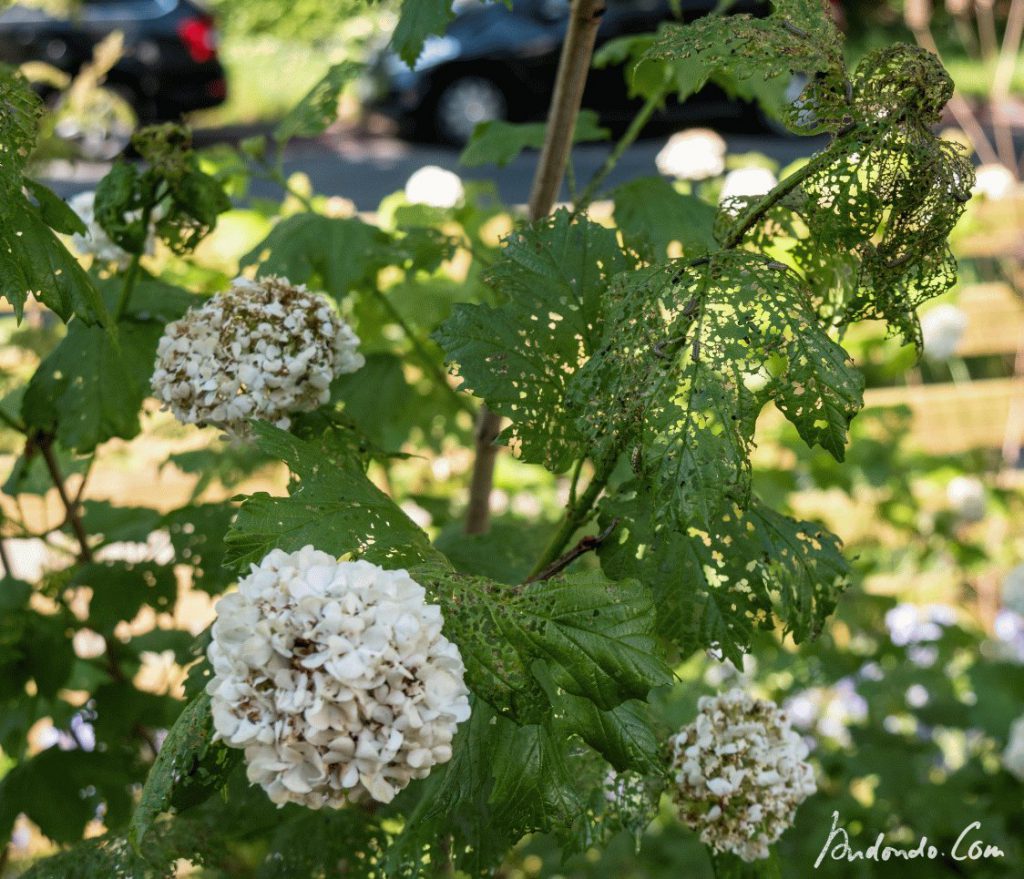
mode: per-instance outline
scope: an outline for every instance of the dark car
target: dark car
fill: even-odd
[[[391,52],[381,56],[376,65],[377,97],[370,106],[398,120],[407,135],[462,144],[467,140],[478,122],[495,119],[522,121],[544,118],[554,83],[559,53],[567,28],[568,0],[514,0],[511,10],[502,3],[456,2],[456,17],[444,35],[429,39],[413,70]],[[690,21],[716,8],[719,0],[684,0],[676,5],[666,0],[609,0],[597,37],[598,45],[620,36],[654,31],[661,21],[678,20],[671,6],[679,5],[682,20]],[[597,111],[604,122],[613,126],[633,117],[639,104],[628,97],[622,67],[591,70],[582,104]],[[686,103],[671,102],[668,121],[679,123],[758,117],[755,109],[731,99],[718,87],[708,86]],[[730,11],[766,15],[770,8],[765,2],[741,1],[730,6]]]
[[[92,57],[94,46],[116,30],[124,35],[124,51],[119,61],[108,74],[105,86],[130,103],[141,123],[173,120],[188,112],[221,104],[226,96],[226,83],[223,69],[217,57],[217,36],[212,16],[187,0],[83,0],[68,16],[57,16],[36,8],[14,6],[0,14],[0,61],[16,66],[29,61],[42,61],[72,76]]]

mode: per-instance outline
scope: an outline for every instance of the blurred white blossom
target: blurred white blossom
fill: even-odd
[[[673,754],[672,769],[676,786],[674,794],[682,821],[699,833],[702,842],[718,852],[731,852],[748,862],[769,857],[769,848],[793,822],[797,806],[817,789],[812,769],[806,761],[808,747],[775,703],[767,700],[756,700],[742,690],[736,689],[715,697],[701,697],[697,719],[672,738]]]
[[[664,175],[687,180],[699,180],[720,175],[724,171],[725,163],[726,144],[722,137],[712,130],[704,128],[693,128],[673,134],[655,158],[656,169]]]
[[[95,191],[83,191],[68,199],[68,205],[78,216],[88,229],[84,235],[76,233],[72,237],[72,246],[80,255],[92,255],[97,261],[117,264],[120,268],[126,267],[131,260],[132,255],[113,242],[95,217]],[[154,235],[151,227],[145,246],[145,252],[150,255],[154,249]],[[128,215],[128,219],[141,218],[141,212],[135,212]]]
[[[984,485],[975,477],[961,475],[953,478],[947,485],[947,499],[950,506],[959,517],[968,522],[976,522],[981,520],[985,517],[987,504]]]
[[[1003,579],[1001,592],[1002,606],[1024,616],[1024,562],[1014,567]]]
[[[236,278],[230,289],[189,310],[183,318],[168,324],[159,343],[152,387],[155,395],[182,423],[217,426],[230,433],[245,435],[249,419],[262,419],[287,429],[291,413],[313,410],[330,399],[330,384],[336,376],[357,371],[366,362],[358,351],[359,339],[326,298],[281,278],[267,277],[256,280]]]
[[[968,318],[960,308],[951,304],[941,304],[921,315],[921,325],[924,354],[932,360],[945,361],[954,355],[967,328]]]
[[[244,748],[249,781],[261,785],[274,803],[295,802],[312,808],[339,807],[366,794],[379,802],[388,802],[413,779],[426,777],[433,766],[450,760],[456,726],[470,714],[463,664],[458,648],[443,636],[441,608],[426,603],[425,590],[403,570],[387,570],[364,561],[344,562],[308,546],[297,552],[272,551],[218,603],[209,655],[215,673],[209,684],[216,737],[233,747]]]
[[[790,697],[782,706],[794,727],[813,733],[819,737],[832,739],[844,746],[850,745],[852,741],[849,731],[850,725],[862,723],[867,719],[868,707],[866,701],[856,690],[854,682],[851,678],[843,678],[830,687],[814,687],[803,690]]]
[[[1002,763],[1005,769],[1024,783],[1024,715],[1016,719],[1011,726],[1009,733],[1007,745],[1002,755]]]
[[[975,193],[992,200],[998,200],[1012,196],[1017,186],[1017,180],[1012,171],[1001,163],[985,163],[976,168],[976,178],[974,188]]]
[[[450,209],[460,204],[464,197],[463,183],[457,174],[437,166],[429,165],[419,169],[408,178],[404,191],[406,199],[413,204],[423,204],[434,208]]]
[[[942,636],[944,627],[955,625],[956,619],[956,610],[948,605],[937,604],[921,605],[902,603],[886,612],[885,621],[892,643],[898,646],[904,646],[939,640]]]
[[[720,205],[731,214],[738,215],[750,199],[765,195],[773,189],[778,183],[776,176],[769,170],[761,167],[747,167],[732,170],[725,176],[719,198]]]

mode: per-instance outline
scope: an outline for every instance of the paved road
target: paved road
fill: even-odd
[[[374,210],[384,196],[401,188],[412,173],[424,165],[433,164],[456,171],[466,179],[496,179],[502,199],[510,203],[526,202],[537,157],[537,152],[527,152],[501,170],[490,167],[463,169],[458,166],[459,150],[441,146],[409,143],[390,137],[365,135],[355,130],[291,145],[286,158],[286,171],[305,171],[318,193],[342,196],[352,200],[359,210]],[[784,165],[819,148],[825,141],[817,138],[781,138],[771,135],[726,135],[730,154],[754,151],[765,153]],[[110,167],[101,163],[50,165],[46,172],[46,182],[64,197],[93,187]],[[608,181],[611,185],[643,175],[656,173],[653,159],[665,141],[664,136],[641,140],[627,151]],[[601,166],[611,146],[602,144],[578,146],[574,151],[573,164],[578,180],[585,181]],[[277,197],[280,190],[272,183],[257,182],[250,193],[255,196]],[[204,144],[215,142],[216,134],[204,133],[199,141]]]

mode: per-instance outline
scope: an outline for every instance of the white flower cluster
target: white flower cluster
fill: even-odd
[[[238,583],[238,590],[219,600],[208,654],[215,674],[208,684],[216,736],[232,747],[244,748],[249,781],[262,786],[274,803],[296,802],[311,808],[339,807],[366,794],[379,802],[388,802],[413,779],[426,777],[433,766],[450,760],[456,726],[470,715],[460,650],[443,636],[441,608],[426,603],[424,589],[403,570],[386,570],[365,561],[341,562],[309,545],[296,553],[273,550]]]
[[[929,310],[921,316],[921,325],[924,354],[932,360],[945,361],[954,355],[967,328],[968,318],[960,308],[951,304],[943,304]]]
[[[776,177],[770,170],[760,167],[748,167],[732,170],[725,176],[719,198],[719,203],[727,213],[738,215],[749,200],[768,194],[779,183]]]
[[[720,175],[724,171],[725,163],[726,143],[715,131],[704,128],[693,128],[672,135],[654,160],[660,174],[686,180],[700,180]]]
[[[419,169],[408,178],[404,191],[407,201],[413,204],[421,204],[436,208],[447,209],[453,208],[460,204],[464,197],[464,189],[462,181],[457,174],[437,166],[428,165]]]
[[[799,692],[788,699],[782,707],[796,728],[815,732],[818,736],[832,739],[844,746],[849,746],[853,741],[848,727],[862,723],[867,719],[868,707],[866,700],[857,692],[855,681],[850,676],[839,680],[831,687],[812,687]]]
[[[1005,769],[1024,783],[1024,715],[1016,719],[1011,726],[1007,745],[1002,755],[1002,763]]]
[[[718,852],[730,852],[749,862],[768,857],[770,847],[792,823],[797,806],[817,789],[812,769],[806,760],[809,749],[774,702],[752,699],[744,690],[734,689],[722,695],[700,699],[697,719],[673,738],[673,769],[681,820],[698,833],[702,842]]]
[[[898,646],[908,646],[938,640],[942,637],[944,627],[955,625],[957,617],[955,608],[942,604],[917,605],[902,602],[885,613],[885,621],[892,643]]]
[[[68,200],[68,205],[78,216],[88,229],[84,235],[76,233],[72,237],[72,246],[80,255],[90,255],[99,262],[112,263],[123,269],[131,260],[131,255],[111,240],[106,232],[97,221],[95,215],[95,191],[85,191],[75,195]],[[145,252],[150,255],[154,249],[154,235],[152,227],[146,242]],[[142,216],[140,211],[136,216]]]
[[[249,419],[262,419],[287,429],[290,413],[313,410],[330,399],[329,387],[334,377],[360,369],[366,361],[358,351],[359,339],[324,296],[307,291],[304,285],[293,286],[284,278],[266,277],[258,280],[236,279],[229,290],[215,295],[199,307],[190,309],[182,318],[167,325],[158,346],[152,388],[156,397],[182,422],[216,426],[230,433],[245,435]]]
[[[963,520],[969,522],[979,522],[985,517],[987,505],[984,485],[975,477],[961,475],[953,478],[947,485],[947,501],[955,513]]]

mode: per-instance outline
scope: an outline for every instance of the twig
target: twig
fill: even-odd
[[[36,434],[30,441],[41,453],[52,481],[57,489],[58,494],[66,512],[67,521],[71,526],[80,547],[80,560],[87,563],[93,561],[93,556],[81,518],[78,506],[70,498],[52,446],[53,437],[46,434]]]
[[[583,538],[571,549],[535,575],[531,575],[525,582],[533,582],[546,580],[562,571],[578,558],[586,553],[597,549],[613,532],[619,524],[619,519],[615,518],[603,531],[596,535],[590,535]]]
[[[3,569],[3,577],[13,577],[14,575],[4,538],[0,535],[0,565]]]
[[[573,0],[565,41],[563,45],[547,122],[545,138],[532,186],[529,202],[529,218],[535,220],[549,214],[559,193],[571,149],[574,131],[600,20],[605,8],[605,0]],[[465,530],[467,534],[485,533],[488,529],[490,517],[490,494],[493,483],[493,473],[497,450],[494,443],[500,429],[501,417],[484,405],[479,410],[475,439],[475,458],[470,488]]]
[[[607,453],[605,457],[597,467],[593,476],[585,491],[576,502],[570,505],[560,526],[553,536],[545,551],[527,577],[527,582],[539,579],[541,574],[560,558],[566,544],[587,519],[593,506],[599,497],[612,474],[621,450],[616,444]]]

